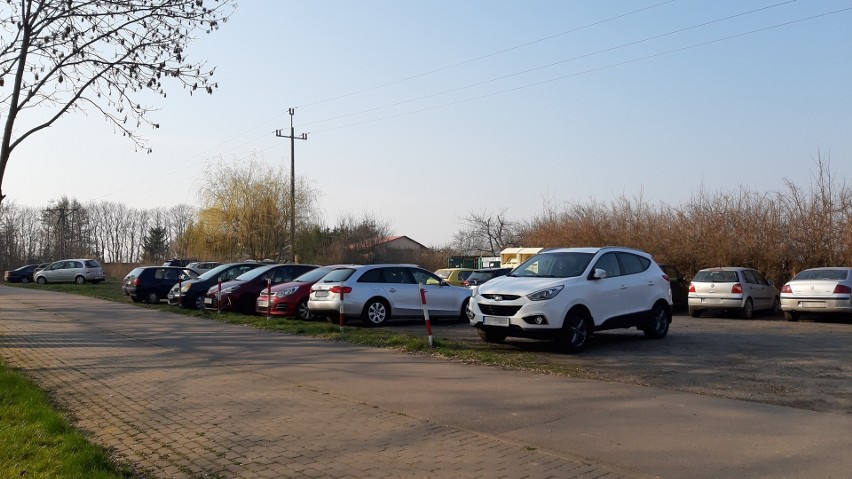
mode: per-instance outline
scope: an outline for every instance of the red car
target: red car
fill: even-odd
[[[236,311],[250,314],[254,313],[255,303],[261,291],[266,289],[268,280],[274,285],[291,281],[309,271],[316,269],[318,265],[296,264],[275,264],[271,265],[258,267],[248,271],[230,281],[221,284],[221,289],[218,284],[211,286],[204,297],[204,307],[208,310]]]
[[[290,282],[280,284],[272,286],[268,295],[265,287],[257,298],[255,310],[258,314],[285,317],[292,317],[308,321],[314,317],[307,308],[307,303],[312,286],[329,272],[345,265],[332,265],[317,268],[306,273]]]

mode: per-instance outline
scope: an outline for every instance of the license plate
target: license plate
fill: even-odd
[[[320,291],[315,291],[315,297],[318,298],[323,298],[328,297],[328,291],[318,290]]]
[[[268,305],[268,301],[266,300],[258,300],[257,302],[257,306],[259,307],[266,308]]]
[[[208,297],[204,299],[204,303],[207,305],[209,305],[213,303],[213,299]]]
[[[801,307],[814,308],[824,308],[826,307],[826,303],[824,302],[801,302]]]
[[[509,325],[509,317],[499,317],[483,316],[483,324],[491,326],[495,326],[508,327]]]

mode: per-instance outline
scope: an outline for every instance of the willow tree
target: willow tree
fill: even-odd
[[[189,226],[177,242],[187,245],[190,256],[221,261],[251,259],[263,259],[284,260],[290,256],[290,200],[289,177],[285,176],[282,167],[274,168],[255,158],[237,159],[230,163],[221,160],[212,163],[204,169],[206,176],[199,194],[201,206],[196,222]],[[298,178],[296,184],[295,209],[296,213],[295,224],[298,230],[319,222],[320,214],[316,203],[319,192],[312,188],[306,178]]]
[[[9,0],[0,4],[0,118],[4,124],[0,146],[0,203],[5,197],[1,189],[6,167],[13,151],[36,133],[52,125],[62,116],[76,110],[92,110],[100,114],[140,150],[150,152],[138,130],[143,126],[158,127],[149,117],[154,108],[140,101],[152,93],[166,99],[166,83],[181,85],[190,93],[199,90],[212,94],[217,85],[211,81],[214,69],[207,69],[205,61],[191,61],[187,56],[188,45],[198,34],[212,32],[228,19],[234,7],[230,0]]]

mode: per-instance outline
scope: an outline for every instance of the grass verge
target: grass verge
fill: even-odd
[[[127,471],[113,463],[106,451],[88,442],[84,435],[72,427],[63,415],[56,412],[48,397],[24,376],[10,369],[0,359],[0,452],[0,478],[40,478],[49,479],[78,478],[105,479],[134,477]]]

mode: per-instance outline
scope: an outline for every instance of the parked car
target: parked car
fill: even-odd
[[[249,314],[254,313],[258,297],[261,291],[270,284],[275,285],[290,281],[303,274],[318,267],[317,265],[301,264],[275,264],[271,265],[262,265],[246,272],[232,280],[211,286],[204,297],[204,307],[209,310],[237,311]]]
[[[223,263],[212,261],[208,261],[204,262],[191,262],[186,265],[186,267],[195,271],[200,274],[202,274],[222,264]]]
[[[512,268],[486,268],[474,270],[463,282],[463,285],[470,288],[478,286],[487,281],[497,277],[505,275],[512,271]]]
[[[380,264],[340,268],[331,271],[313,285],[308,304],[311,313],[326,317],[333,322],[337,322],[342,299],[344,318],[359,317],[366,326],[377,326],[385,324],[390,317],[423,316],[419,283],[424,288],[430,318],[442,317],[463,318],[471,292],[466,288],[451,285],[435,274],[414,265],[400,264]]]
[[[435,274],[450,284],[456,286],[464,286],[464,280],[473,273],[474,269],[468,268],[445,268],[436,270]]]
[[[688,304],[689,283],[679,269],[672,265],[664,264],[659,264],[660,267],[664,273],[668,276],[672,293],[672,298],[673,310],[682,311],[687,309]]]
[[[202,274],[197,278],[189,280],[173,286],[167,296],[168,304],[173,305],[179,305],[185,308],[204,310],[204,297],[211,286],[218,283],[218,281],[227,282],[250,270],[263,266],[263,264],[242,262],[243,263],[230,263],[224,264]]]
[[[780,306],[787,321],[797,321],[801,315],[812,315],[843,314],[848,319],[852,319],[852,268],[846,267],[826,267],[803,270],[782,287],[780,294]]]
[[[688,309],[690,317],[700,317],[703,311],[738,311],[741,317],[748,319],[752,318],[755,311],[767,310],[778,312],[780,307],[779,292],[762,274],[753,269],[741,267],[717,267],[699,270],[690,283],[688,295]]]
[[[642,330],[646,337],[656,339],[666,337],[671,319],[671,293],[669,282],[663,272],[648,253],[635,249],[615,247],[561,248],[542,251],[524,262],[507,275],[490,280],[473,291],[468,314],[471,325],[477,328],[480,337],[487,342],[503,342],[508,336],[555,340],[558,349],[563,352],[579,352],[585,349],[593,332],[607,329],[635,327]]]
[[[172,287],[181,282],[196,278],[200,275],[194,270],[187,268],[167,266],[143,266],[132,269],[124,278],[122,285],[122,292],[134,302],[146,302],[150,304],[157,304],[163,299],[167,298],[168,294]]]
[[[105,274],[100,264],[95,259],[81,259],[67,259],[54,262],[47,266],[42,270],[34,274],[34,279],[38,284],[69,282],[74,282],[78,284],[84,284],[89,281],[96,284],[105,279]]]
[[[293,317],[304,320],[313,319],[313,315],[308,308],[307,304],[312,286],[329,272],[335,269],[353,265],[331,265],[319,267],[307,272],[289,282],[272,286],[268,291],[264,288],[260,293],[256,302],[256,313],[270,316]]]
[[[40,263],[34,270],[33,276],[34,275],[45,268],[51,264],[50,262],[46,263]]]
[[[29,264],[10,271],[5,271],[4,276],[4,281],[12,283],[29,283],[34,280],[33,275],[38,264]]]
[[[184,267],[194,260],[188,259],[180,259],[174,258],[164,262],[162,266],[169,266]]]

